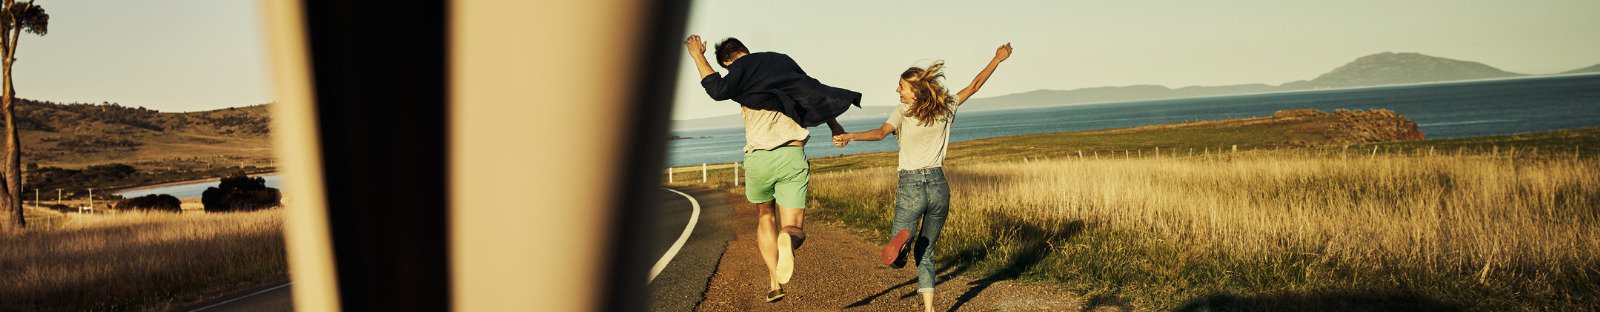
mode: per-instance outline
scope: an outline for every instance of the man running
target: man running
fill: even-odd
[[[809,138],[809,128],[826,122],[835,136],[846,132],[834,119],[853,105],[859,107],[861,93],[827,86],[810,77],[788,55],[772,52],[751,53],[738,39],[728,38],[718,44],[715,52],[719,65],[728,70],[728,76],[719,75],[709,64],[705,57],[706,45],[698,35],[691,35],[685,42],[702,78],[701,84],[712,99],[719,101],[731,99],[740,104],[747,144],[743,147],[747,199],[758,207],[757,246],[769,270],[769,291],[766,300],[773,303],[785,296],[782,286],[790,281],[794,270],[793,252],[804,240],[803,222],[810,171],[803,147]]]

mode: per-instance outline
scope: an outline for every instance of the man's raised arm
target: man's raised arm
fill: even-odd
[[[695,62],[700,75],[702,79],[716,72],[709,64],[704,55],[706,50],[706,42],[702,40],[700,36],[691,34],[685,42],[686,48]]]
[[[729,100],[736,96],[742,91],[737,88],[741,78],[739,74],[731,71],[726,77],[719,75],[709,64],[704,55],[706,50],[705,43],[698,35],[692,35],[684,42],[695,62],[701,78],[701,84],[708,96],[717,101]]]

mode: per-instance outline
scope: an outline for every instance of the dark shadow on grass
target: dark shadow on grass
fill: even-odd
[[[1175,310],[1188,312],[1209,311],[1458,311],[1463,309],[1459,306],[1439,301],[1422,295],[1409,293],[1339,292],[1325,292],[1327,293],[1284,294],[1241,296],[1229,294],[1213,294],[1192,300]]]
[[[1102,307],[1122,307],[1118,310],[1131,310],[1126,302],[1120,297],[1112,293],[1105,293],[1103,294],[1097,294],[1090,296],[1086,299],[1080,311],[1095,311]]]
[[[999,243],[1020,244],[1020,249],[1005,260],[1001,268],[978,280],[968,283],[973,286],[958,297],[949,311],[956,311],[966,303],[975,298],[983,291],[996,282],[1015,279],[1021,276],[1048,256],[1053,245],[1057,245],[1082,231],[1085,222],[1077,220],[1072,221],[1054,220],[1025,221],[999,213],[989,213],[985,218],[991,233],[991,239],[1004,240]]]

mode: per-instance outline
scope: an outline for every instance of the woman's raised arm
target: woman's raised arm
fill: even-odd
[[[1008,58],[1012,51],[1012,46],[1008,43],[998,48],[994,57],[991,61],[969,85],[957,94],[956,102],[958,105],[963,103],[980,89],[985,83],[1000,63]]]

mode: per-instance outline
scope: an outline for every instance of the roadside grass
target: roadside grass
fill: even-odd
[[[1390,145],[1392,153],[1349,155],[1326,149],[1266,150],[1228,155],[1051,159],[992,163],[964,163],[946,166],[952,186],[952,213],[941,240],[942,264],[1000,277],[1052,280],[1081,291],[1100,303],[1128,302],[1141,309],[1278,309],[1311,307],[1341,309],[1582,309],[1600,302],[1600,159],[1563,154],[1513,155],[1508,145],[1497,154],[1425,155]],[[893,167],[828,172],[814,176],[811,191],[821,215],[886,236],[893,208]],[[1508,141],[1477,139],[1478,144],[1500,144]],[[1493,150],[1465,144],[1463,151]]]
[[[0,310],[14,311],[149,310],[163,310],[194,302],[229,291],[286,279],[286,262],[280,208],[254,212],[210,214],[199,212],[187,212],[182,214],[125,212],[106,214],[62,214],[54,211],[30,210],[30,214],[40,218],[31,220],[29,228],[0,235],[0,275],[7,277],[0,280]]]

